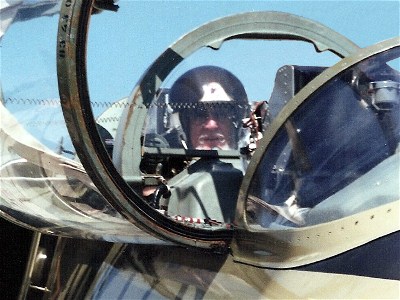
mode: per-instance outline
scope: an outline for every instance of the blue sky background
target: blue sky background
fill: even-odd
[[[269,10],[287,12],[317,21],[331,28],[347,37],[361,47],[368,46],[385,39],[399,35],[399,2],[395,1],[388,2],[382,1],[146,1],[122,1],[118,17],[112,17],[112,13],[105,13],[92,19],[92,28],[103,28],[91,32],[92,41],[104,39],[100,44],[89,43],[89,58],[93,58],[93,64],[89,66],[89,74],[94,82],[99,81],[99,86],[108,80],[119,86],[112,95],[124,96],[122,91],[126,88],[130,91],[136,81],[149,65],[156,58],[175,40],[189,31],[205,23],[215,19],[241,12]],[[265,72],[265,68],[258,71],[258,66],[240,65],[237,60],[242,60],[249,56],[254,56],[261,51],[268,51],[268,55],[263,55],[263,60],[270,60],[266,68],[273,69],[273,75],[277,68],[286,62],[275,57],[280,56],[288,57],[301,55],[297,48],[287,49],[283,53],[281,44],[266,49],[251,47],[243,50],[239,57],[235,55],[237,64],[231,64],[233,54],[222,55],[216,59],[221,66],[226,66],[243,80],[251,99],[257,98],[257,86],[253,87],[257,79],[253,77],[246,80],[246,76],[255,72]],[[98,89],[94,88],[90,90],[94,98],[101,99]],[[273,82],[273,76],[262,80],[266,83]],[[303,60],[307,65],[308,55]],[[117,73],[124,75],[116,79]],[[321,65],[327,61],[321,58]],[[120,66],[117,70],[113,69],[116,65]],[[332,64],[336,61],[329,61],[328,65]],[[104,44],[113,45],[105,48]],[[269,64],[276,62],[275,67]],[[106,61],[110,62],[106,69]],[[94,71],[102,66],[102,70]],[[116,33],[115,28],[121,28]]]
[[[112,102],[129,95],[137,81],[146,69],[170,44],[189,31],[205,23],[220,17],[242,12],[266,10],[280,11],[295,14],[321,23],[342,34],[361,47],[365,47],[386,39],[399,35],[400,1],[227,1],[163,1],[119,1],[120,9],[118,13],[106,12],[93,16],[89,33],[88,65],[89,85],[92,101],[101,102]],[[51,147],[64,130],[60,106],[50,105],[58,101],[58,91],[55,59],[58,15],[53,17],[43,17],[13,24],[5,35],[1,42],[1,83],[7,107],[41,140],[49,142]],[[306,64],[311,61],[312,47],[306,45],[289,44],[282,48],[281,43],[271,44],[267,49],[257,44],[251,45],[234,44],[213,58],[218,64],[230,68],[244,83],[251,100],[267,99],[273,84],[273,76],[280,65],[288,63]],[[315,60],[317,64],[332,65],[336,60],[335,56],[325,54]],[[192,63],[213,63],[208,51],[194,57]],[[36,105],[17,104],[32,98],[43,104]],[[266,65],[258,64],[257,56],[261,53]],[[99,114],[104,108],[97,107],[94,113]],[[234,51],[242,51],[239,55]]]

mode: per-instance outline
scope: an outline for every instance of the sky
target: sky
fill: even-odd
[[[399,35],[399,2],[395,1],[386,3],[382,1],[147,1],[120,1],[120,17],[112,18],[112,13],[105,13],[91,20],[93,28],[102,27],[101,31],[92,31],[93,37],[103,41],[89,49],[89,57],[95,58],[92,70],[106,64],[98,62],[111,61],[110,65],[102,71],[93,71],[96,77],[105,77],[98,82],[104,82],[113,78],[115,65],[119,65],[117,73],[125,76],[114,81],[117,85],[127,80],[125,84],[129,89],[137,80],[135,73],[142,74],[153,60],[157,57],[172,43],[184,34],[205,23],[221,17],[243,12],[272,10],[292,13],[321,23],[344,35],[361,47],[365,47],[385,39]],[[282,59],[301,53],[294,46],[282,52],[282,46],[278,45],[267,49],[250,47],[243,51],[237,59],[242,60],[249,56],[255,56],[258,49],[268,51],[268,57],[259,58],[275,62],[276,66],[265,65],[269,70],[270,66],[275,74],[277,66],[287,63]],[[246,64],[240,69],[238,63],[231,67],[237,69],[235,74],[242,76],[259,71],[256,66],[251,68]],[[257,79],[253,78],[244,83],[251,98],[258,98],[251,87]],[[224,58],[228,61],[235,54],[227,54]],[[274,57],[285,53],[280,62]],[[223,58],[218,57],[218,63],[223,65]],[[97,99],[97,90],[92,88],[93,94]],[[112,58],[117,58],[124,61],[120,64]],[[267,78],[266,84],[270,83],[272,78]],[[108,43],[113,47],[103,47]],[[107,22],[108,16],[112,22]],[[120,28],[116,33],[115,27]],[[247,80],[241,76],[240,80]],[[119,91],[123,90],[122,85]]]
[[[180,37],[197,27],[212,20],[237,13],[256,11],[277,11],[290,13],[319,22],[340,33],[362,48],[399,35],[400,13],[400,1],[198,1],[119,1],[120,8],[118,12],[103,12],[92,17],[89,33],[88,58],[89,89],[92,101],[97,104],[94,108],[95,115],[100,114],[104,108],[100,103],[113,102],[129,95],[145,70],[165,49]],[[58,15],[51,17],[42,17],[12,24],[0,43],[1,59],[1,85],[7,107],[19,118],[42,140],[51,141],[59,140],[60,131],[64,130],[60,108],[57,104],[58,99],[57,74],[55,54],[57,37]],[[251,100],[267,100],[272,89],[274,76],[278,68],[285,64],[332,65],[339,59],[334,55],[327,53],[317,55],[309,44],[298,42],[270,42],[267,46],[262,43],[250,42],[230,42],[223,46],[220,51],[203,50],[197,53],[175,71],[171,78],[166,81],[166,86],[170,85],[177,76],[190,67],[201,64],[217,64],[227,68],[241,79]],[[59,130],[54,130],[54,125],[60,126]],[[51,122],[53,127],[48,126]]]

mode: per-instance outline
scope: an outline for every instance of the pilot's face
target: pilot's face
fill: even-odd
[[[214,116],[210,115],[206,117],[195,117],[191,120],[190,125],[190,132],[191,144],[193,148],[200,150],[211,150],[216,149],[225,150],[234,149],[233,140],[233,136],[232,123],[228,117]]]

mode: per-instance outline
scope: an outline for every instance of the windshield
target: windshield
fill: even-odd
[[[395,48],[361,62],[337,76],[314,94],[291,115],[280,129],[269,145],[258,167],[249,191],[246,213],[248,224],[267,228],[303,227],[331,221],[391,202],[399,199],[399,116],[400,88],[399,65],[399,48]]]
[[[239,121],[256,102],[266,102],[273,93],[274,79],[284,65],[295,65],[327,67],[358,49],[353,42],[323,25],[299,16],[272,11],[269,2],[215,2],[211,11],[207,2],[199,2],[189,5],[184,1],[121,1],[102,11],[102,1],[7,1],[1,8],[2,17],[11,12],[10,19],[4,18],[10,26],[1,39],[2,65],[1,132],[1,179],[0,208],[2,216],[43,232],[130,242],[142,234],[135,224],[161,237],[186,243],[188,236],[195,232],[196,237],[187,243],[198,246],[201,239],[208,246],[208,235],[192,229],[212,229],[212,239],[232,223],[236,210],[236,202],[245,169],[240,159],[241,142],[248,136]],[[172,98],[175,84],[186,72],[202,66],[216,66],[228,70],[243,84],[247,98],[239,97],[222,82],[214,79],[199,85],[203,93],[201,98]],[[213,133],[195,132],[202,126],[193,126],[195,122],[212,118],[225,123],[225,129]],[[377,40],[393,35],[380,30]],[[361,46],[374,41],[361,39]],[[195,225],[185,220],[200,220]],[[275,113],[281,109],[274,105]]]

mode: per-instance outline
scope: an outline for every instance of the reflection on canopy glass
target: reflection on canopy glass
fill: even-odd
[[[247,202],[247,218],[250,225],[268,228],[279,228],[309,226],[331,221],[391,202],[399,199],[399,168],[400,114],[399,110],[400,96],[400,86],[399,65],[393,64],[393,60],[399,57],[399,48],[394,48],[359,63],[332,80],[310,97],[284,124],[271,142],[260,163],[250,189]]]

